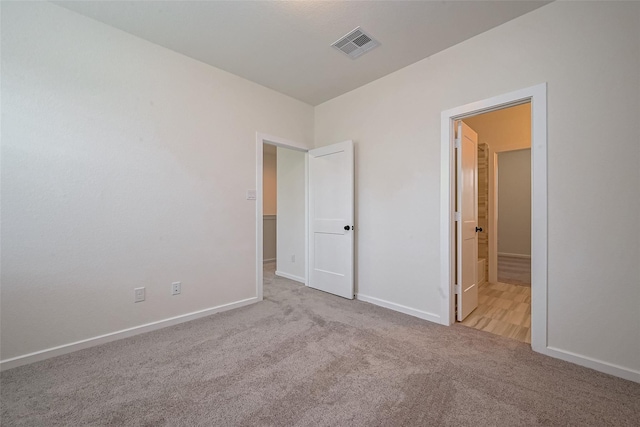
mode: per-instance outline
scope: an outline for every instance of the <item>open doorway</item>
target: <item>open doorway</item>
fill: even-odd
[[[262,253],[263,273],[263,293],[275,292],[279,289],[305,285],[306,266],[305,246],[306,225],[305,221],[306,213],[306,154],[302,151],[263,142],[262,151],[262,206],[263,210],[262,223],[263,249]]]
[[[277,158],[277,150],[276,146],[264,143],[263,146],[263,263],[275,265],[277,258]]]
[[[441,169],[442,173],[441,200],[441,265],[442,315],[441,324],[450,325],[456,321],[456,306],[465,288],[458,283],[458,271],[456,247],[460,214],[457,210],[457,169],[455,152],[457,143],[456,138],[457,123],[477,115],[529,103],[531,110],[531,186],[532,190],[531,225],[531,344],[534,351],[547,354],[551,351],[547,344],[547,216],[547,114],[546,83],[496,96],[443,111],[441,115]],[[469,230],[477,227],[477,222],[470,221]],[[474,276],[476,267],[471,268]]]
[[[527,343],[531,342],[531,142],[531,103],[525,103],[471,116],[461,120],[477,134],[477,161],[475,167],[475,175],[477,180],[476,213],[477,231],[474,236],[477,241],[477,258],[472,259],[468,256],[455,261],[474,265],[477,288],[477,306],[467,309],[472,311],[462,319],[458,318],[463,325]]]
[[[256,294],[259,301],[264,298],[264,221],[263,208],[264,152],[265,144],[276,145],[276,169],[288,177],[284,179],[277,178],[277,187],[288,184],[296,187],[276,191],[277,196],[276,241],[276,269],[274,275],[297,281],[316,289],[350,299],[354,299],[354,198],[354,143],[350,140],[323,146],[310,150],[299,144],[261,133],[256,133],[256,190],[247,191],[247,199],[256,200]],[[283,217],[284,211],[294,193],[301,194],[304,201],[304,216],[300,217],[301,206],[300,197],[296,197],[296,208],[290,211],[292,217],[285,221]],[[286,161],[283,153],[287,153],[296,164],[288,172],[296,170],[294,178],[282,169]],[[282,266],[291,267],[291,264],[303,264],[296,270],[299,274],[287,272]],[[295,243],[290,245],[288,240],[282,237],[285,232],[295,236]],[[304,222],[304,233],[300,235],[301,223]],[[304,250],[303,262],[298,254]],[[304,238],[303,250],[299,249]],[[304,158],[304,169],[300,160]],[[299,275],[303,270],[304,276]]]
[[[289,151],[294,151],[304,159],[303,176],[302,176],[304,192],[303,198],[304,208],[302,219],[304,225],[303,236],[303,255],[300,261],[304,262],[304,274],[300,277],[306,285],[307,271],[306,261],[308,257],[307,240],[307,218],[308,214],[307,189],[307,164],[306,155],[308,148],[302,144],[279,137],[257,132],[256,137],[256,188],[255,192],[256,211],[256,294],[259,301],[264,299],[264,289],[265,269],[270,267],[274,271],[268,271],[269,278],[274,278],[278,260],[278,248],[286,251],[286,245],[278,244],[278,219],[277,182],[278,148],[285,148]],[[271,175],[267,179],[270,184],[264,184],[266,172]],[[272,222],[266,226],[272,228],[265,233],[265,226],[266,222]],[[271,242],[265,242],[265,236],[268,232]],[[265,185],[269,187],[269,195],[265,196]],[[285,223],[281,219],[281,230],[286,228]],[[251,191],[247,192],[247,199],[251,198]],[[288,180],[280,180],[282,184]],[[265,202],[265,197],[271,198]],[[268,252],[264,251],[268,245]],[[296,260],[300,259],[296,255]]]

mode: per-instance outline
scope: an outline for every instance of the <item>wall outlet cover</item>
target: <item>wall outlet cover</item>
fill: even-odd
[[[181,282],[173,282],[171,287],[172,293],[172,295],[177,295],[181,293]]]
[[[137,288],[134,288],[134,302],[136,303],[145,301],[145,287],[141,287]]]

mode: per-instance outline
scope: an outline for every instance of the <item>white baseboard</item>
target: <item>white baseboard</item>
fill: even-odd
[[[263,264],[274,262],[278,261],[277,260],[277,258],[272,258],[268,259],[265,259],[263,260]]]
[[[299,282],[306,285],[306,281],[305,278],[287,273],[281,271],[277,271],[276,270],[275,275],[292,280]]]
[[[0,371],[2,371],[76,351],[140,334],[160,329],[204,317],[214,314],[245,306],[259,301],[256,297],[250,298],[202,310],[173,317],[114,332],[55,347],[0,361]]]
[[[599,360],[582,355],[552,347],[546,347],[548,348],[536,349],[533,350],[542,354],[569,362],[611,375],[635,382],[640,384],[640,371],[637,371]]]
[[[422,319],[441,324],[442,323],[441,319],[439,315],[416,309],[395,303],[373,297],[361,294],[356,294],[356,299],[386,308],[396,311]]]
[[[516,258],[529,259],[531,258],[531,255],[526,254],[506,253],[502,252],[498,252],[497,255],[500,256]]]

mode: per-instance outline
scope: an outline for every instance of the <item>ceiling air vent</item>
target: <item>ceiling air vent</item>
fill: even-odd
[[[358,27],[331,45],[333,47],[341,51],[351,58],[354,59],[368,51],[379,45],[379,43],[369,35],[364,32],[360,27]]]

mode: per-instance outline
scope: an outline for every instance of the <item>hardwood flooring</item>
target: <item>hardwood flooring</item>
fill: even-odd
[[[481,284],[478,291],[479,297],[479,305],[461,324],[477,329],[529,343],[531,342],[531,286],[500,283],[485,283]]]
[[[513,284],[531,286],[531,258],[521,258],[503,255],[498,255],[498,282]]]

